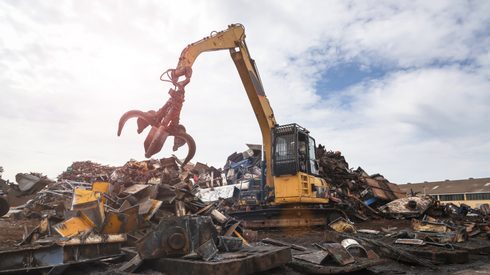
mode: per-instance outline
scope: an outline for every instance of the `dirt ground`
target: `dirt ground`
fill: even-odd
[[[13,247],[17,244],[22,240],[27,228],[27,232],[31,232],[38,224],[39,220],[35,219],[17,220],[2,217],[0,220],[0,250]]]

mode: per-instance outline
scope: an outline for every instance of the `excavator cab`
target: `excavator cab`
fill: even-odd
[[[309,131],[294,123],[274,127],[272,130],[272,174],[274,178],[274,202],[278,204],[305,203],[327,203],[328,201],[326,194],[328,187],[324,179],[320,178],[317,164],[315,158],[315,140],[309,135]]]
[[[315,140],[309,135],[309,131],[302,127],[294,123],[280,126],[276,126],[273,130],[273,176],[296,175],[299,171],[310,175],[318,175],[318,166],[315,160]]]

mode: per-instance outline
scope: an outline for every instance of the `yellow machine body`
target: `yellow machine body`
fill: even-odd
[[[319,191],[312,191],[327,187],[325,180],[299,171],[296,175],[287,175],[276,177],[274,177],[274,182],[275,204],[302,203],[318,203],[323,204],[328,203],[328,198],[320,197]]]

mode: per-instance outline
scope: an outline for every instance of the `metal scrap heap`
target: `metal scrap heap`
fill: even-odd
[[[279,267],[287,272],[293,268],[296,272],[330,274],[354,271],[369,268],[373,272],[387,263],[399,262],[436,270],[441,264],[468,263],[475,253],[488,253],[490,249],[490,207],[483,204],[479,210],[463,205],[443,204],[429,196],[406,196],[380,174],[369,175],[360,168],[352,170],[340,152],[328,151],[321,145],[317,152],[320,175],[330,183],[331,206],[349,214],[332,221],[326,226],[296,231],[261,228],[260,232],[245,228],[247,223],[231,217],[229,213],[258,204],[262,193],[261,182],[263,170],[260,146],[250,144],[244,152],[230,154],[222,170],[203,163],[183,163],[175,157],[142,161],[131,160],[119,167],[106,166],[88,161],[75,162],[54,181],[37,173],[18,174],[15,186],[6,185],[5,190],[18,190],[17,195],[28,201],[16,207],[12,207],[7,215],[12,221],[35,222],[31,231],[24,227],[24,234],[17,247],[0,248],[0,273],[33,270],[46,270],[58,272],[71,265],[89,262],[111,261],[111,265],[101,270],[105,272],[123,273],[141,270],[159,271],[168,274],[249,274]]]
[[[63,173],[58,176],[59,181],[63,180],[67,180],[90,183],[98,180],[102,181],[107,180],[112,173],[115,169],[115,167],[100,164],[89,161],[77,161],[72,163]]]
[[[384,205],[391,201],[405,196],[396,184],[390,182],[380,174],[369,175],[360,166],[355,170],[349,167],[348,163],[339,151],[328,151],[320,144],[316,151],[316,157],[318,161],[320,176],[332,185],[331,196],[332,200],[337,203],[339,207],[343,208],[351,216],[363,220],[367,220],[367,216],[379,216],[383,214],[374,208]]]
[[[218,210],[218,203],[205,203],[195,195],[200,187],[193,179],[200,177],[189,171],[183,171],[176,158],[167,158],[162,160],[130,161],[121,167],[115,168],[87,162],[77,162],[59,176],[59,180],[47,186],[25,205],[19,208],[29,214],[22,217],[18,215],[14,218],[32,217],[35,212],[40,220],[39,224],[24,237],[20,244],[20,249],[4,251],[0,252],[2,258],[17,259],[11,262],[0,262],[0,271],[18,271],[28,269],[51,269],[77,262],[76,258],[83,258],[87,261],[91,261],[122,256],[122,244],[133,247],[129,253],[134,253],[132,260],[120,267],[121,271],[133,271],[146,259],[184,257],[189,260],[215,261],[221,259],[223,253],[232,253],[250,245],[242,235],[246,233],[236,221]],[[248,257],[283,255],[282,259],[272,265],[253,270],[260,271],[287,263],[289,254],[283,249],[278,249],[254,251],[248,247]],[[54,250],[58,253],[64,253],[71,246],[77,249],[76,255],[55,261],[42,262],[41,258],[46,256]],[[37,254],[26,263],[22,258],[26,252]],[[89,182],[73,181],[68,179],[93,179],[97,181]],[[40,245],[54,247],[53,249],[36,248]],[[85,250],[90,245],[98,247],[92,251]],[[17,261],[23,261],[21,267]],[[105,250],[106,245],[112,248]]]

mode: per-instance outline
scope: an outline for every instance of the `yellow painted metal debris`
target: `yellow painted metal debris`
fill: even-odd
[[[78,210],[80,214],[78,215],[89,225],[96,228],[100,229],[104,222],[105,218],[104,205],[103,201],[101,197],[101,193],[93,190],[87,190],[79,188],[74,189],[74,195],[72,205],[72,210]]]
[[[412,229],[416,231],[434,232],[443,233],[449,232],[452,231],[447,225],[441,223],[427,222],[421,221],[414,219],[412,219],[411,224]]]
[[[86,220],[80,217],[73,217],[69,219],[53,226],[54,229],[63,237],[70,237],[75,236],[81,233],[85,233],[90,231],[94,228],[90,224],[86,222]]]
[[[92,185],[92,191],[99,193],[102,193],[109,194],[110,187],[110,183],[108,182],[94,182]],[[106,202],[106,198],[102,195],[102,200],[104,203]]]
[[[110,234],[125,233],[133,231],[137,229],[139,224],[139,214],[138,216],[139,206],[137,205],[132,207],[128,208],[122,212],[118,212],[110,211],[106,214],[106,218],[101,232],[105,234]]]
[[[345,219],[341,217],[328,224],[334,230],[338,232],[352,233],[356,233],[356,230],[354,226],[346,220]]]
[[[74,193],[72,204],[72,210],[77,210],[77,209],[86,207],[88,205],[96,203],[100,198],[101,197],[100,193],[95,192],[92,190],[87,190],[80,188],[76,188],[75,187],[73,195]]]
[[[150,199],[151,203],[151,206],[147,214],[144,215],[144,220],[150,220],[156,212],[159,209],[163,202],[158,200],[152,199]]]

